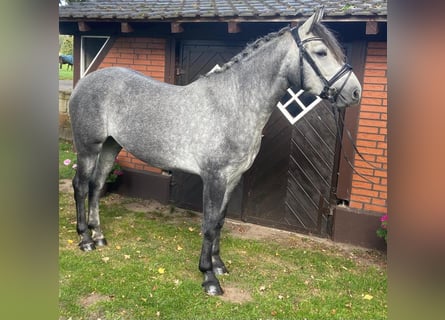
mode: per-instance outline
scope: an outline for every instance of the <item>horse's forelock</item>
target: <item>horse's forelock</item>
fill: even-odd
[[[345,59],[345,55],[343,50],[339,43],[331,31],[322,24],[320,23],[315,23],[313,26],[313,31],[317,36],[322,38],[324,41],[327,47],[331,50],[335,57],[338,62],[343,63],[344,63]]]

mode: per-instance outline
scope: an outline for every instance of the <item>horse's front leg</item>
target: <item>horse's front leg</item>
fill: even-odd
[[[222,219],[218,225],[216,231],[217,232],[214,242],[213,240],[212,251],[212,258],[213,270],[216,275],[221,275],[229,273],[225,265],[220,256],[220,238],[221,230],[223,226],[226,212],[226,210],[224,210]]]
[[[226,189],[226,185],[214,177],[207,179],[203,179],[204,188],[203,193],[203,199],[204,219],[202,227],[203,240],[201,254],[199,264],[199,270],[204,274],[204,280],[202,285],[206,293],[210,295],[222,295],[223,291],[217,278],[215,272],[215,266],[218,270],[223,264],[219,257],[219,236],[224,218],[223,202]],[[213,259],[216,255],[217,259]]]

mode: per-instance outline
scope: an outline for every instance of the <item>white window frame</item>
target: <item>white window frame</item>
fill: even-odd
[[[83,35],[82,34],[80,44],[81,42],[80,49],[80,76],[81,78],[85,76],[89,71],[89,70],[110,39],[112,37],[108,36],[101,36],[87,35]],[[86,39],[87,38],[99,38],[106,39],[104,43],[99,50],[90,63],[86,69],[85,63],[86,63],[84,56],[85,56],[85,48],[84,39]]]

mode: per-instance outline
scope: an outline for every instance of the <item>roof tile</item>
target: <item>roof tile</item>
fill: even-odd
[[[91,19],[107,19],[112,18],[126,20],[157,20],[164,19],[175,20],[179,18],[185,20],[201,17],[207,20],[220,17],[259,17],[263,19],[280,17],[302,17],[309,16],[313,13],[315,8],[323,4],[325,8],[325,17],[367,17],[378,17],[386,19],[387,11],[387,0],[351,0],[347,1],[319,0],[202,0],[184,0],[180,1],[170,0],[99,0],[88,2],[76,2],[59,7],[59,20],[73,20],[86,18]]]

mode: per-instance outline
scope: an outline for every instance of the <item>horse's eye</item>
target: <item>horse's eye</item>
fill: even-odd
[[[327,55],[327,50],[323,49],[322,50],[318,50],[315,52],[317,56],[322,57],[328,56]]]

